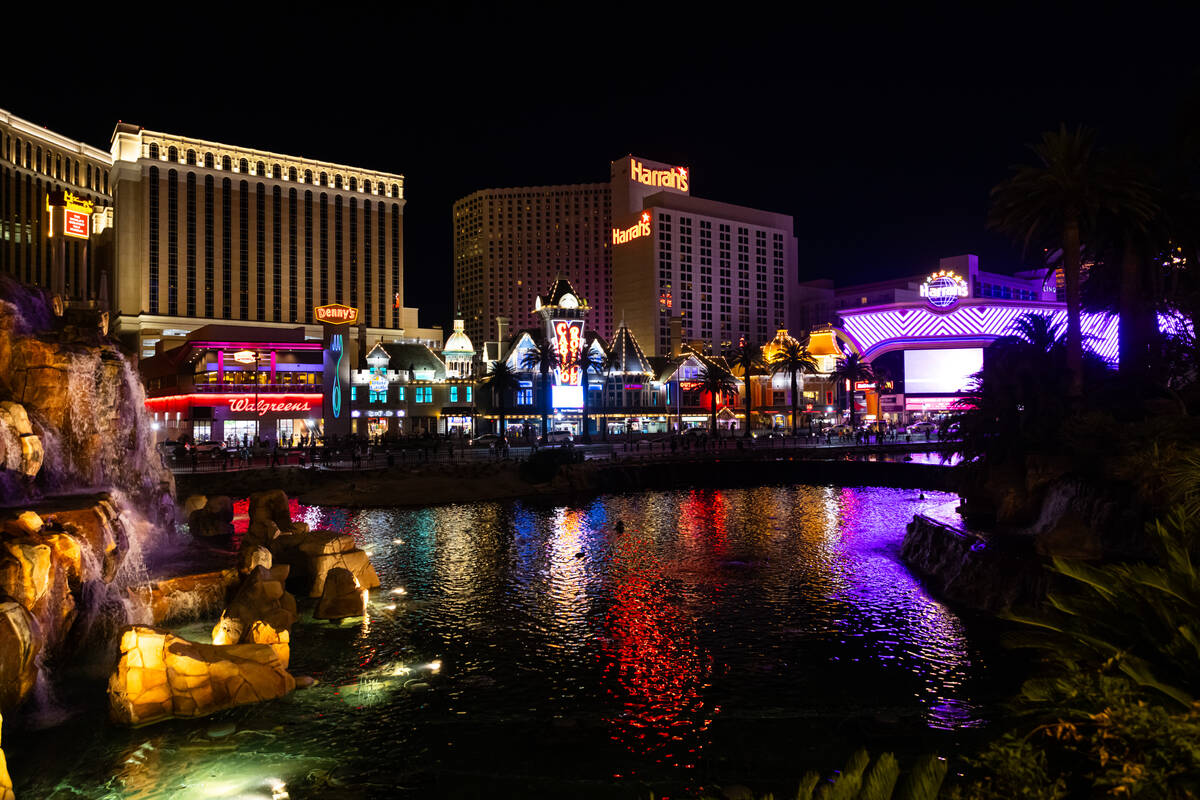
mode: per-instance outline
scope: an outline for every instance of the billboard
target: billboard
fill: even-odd
[[[559,364],[556,370],[557,385],[562,386],[581,386],[582,372],[581,366],[583,349],[584,322],[580,318],[571,320],[552,320],[551,324],[554,332],[554,346],[559,359]]]
[[[954,348],[956,349],[904,350],[904,389],[907,394],[952,394],[968,390],[971,376],[983,368],[983,348]]]
[[[552,390],[552,406],[556,409],[582,409],[584,404],[582,386],[562,385],[551,386]]]

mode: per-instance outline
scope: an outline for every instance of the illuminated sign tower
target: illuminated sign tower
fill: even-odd
[[[549,293],[536,299],[534,312],[543,326],[547,340],[553,343],[560,362],[553,373],[552,405],[557,409],[583,409],[582,362],[585,345],[585,320],[590,308],[585,299],[579,298],[568,280],[560,277],[555,280]]]
[[[346,436],[351,432],[351,419],[349,403],[349,392],[351,364],[355,360],[353,351],[355,344],[350,335],[350,330],[359,320],[359,310],[339,304],[332,304],[313,308],[313,318],[322,324],[323,338],[323,390],[324,432],[327,437],[331,435]]]

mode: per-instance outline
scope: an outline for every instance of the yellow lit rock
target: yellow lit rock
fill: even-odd
[[[15,796],[13,792],[13,785],[7,769],[6,760],[2,749],[0,749],[0,800],[15,800]],[[0,728],[2,728],[3,719],[0,715]]]

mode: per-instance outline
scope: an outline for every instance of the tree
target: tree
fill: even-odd
[[[582,372],[583,406],[582,418],[583,438],[584,443],[591,443],[591,436],[588,421],[588,411],[590,396],[590,373],[594,371],[603,375],[609,366],[609,358],[601,353],[597,353],[592,350],[592,345],[595,341],[594,335],[586,341],[579,365]],[[602,397],[606,392],[608,387],[604,386],[601,391]],[[606,421],[604,425],[606,434],[607,426]]]
[[[798,376],[802,374],[817,374],[818,365],[805,346],[793,339],[789,339],[772,355],[769,366],[772,374],[785,373],[790,378],[793,437],[798,435],[798,405],[799,393]]]
[[[752,399],[751,380],[753,375],[763,373],[766,366],[764,362],[762,349],[759,345],[743,340],[730,354],[730,362],[741,368],[745,389],[745,415],[746,423],[744,437],[751,437],[753,403]]]
[[[707,364],[702,367],[697,376],[698,386],[700,390],[709,394],[711,409],[711,425],[713,437],[717,436],[717,402],[719,397],[737,394],[737,382],[729,371],[715,364]]]
[[[1042,353],[1048,353],[1061,341],[1063,334],[1061,326],[1053,322],[1051,315],[1030,312],[1019,315],[1011,324],[1009,336],[1016,337]]]
[[[560,362],[557,350],[553,342],[543,336],[535,341],[531,347],[525,350],[521,358],[521,369],[536,370],[540,373],[543,399],[541,411],[542,429],[542,435],[548,434],[548,417],[551,404],[551,385],[549,377],[550,370],[559,366]]]
[[[1068,310],[1066,343],[1069,384],[1068,397],[1077,405],[1083,394],[1083,356],[1081,318],[1081,250],[1084,239],[1094,233],[1099,215],[1119,206],[1117,182],[1112,169],[1097,154],[1094,131],[1081,126],[1069,131],[1064,123],[1058,131],[1044,133],[1040,143],[1031,146],[1039,164],[1015,166],[1013,176],[992,188],[988,227],[1021,240],[1026,251],[1031,247],[1061,248]]]
[[[835,369],[831,372],[830,377],[834,382],[846,381],[850,385],[847,393],[849,409],[850,425],[852,429],[856,428],[856,410],[854,404],[854,387],[857,382],[871,380],[875,376],[871,365],[861,360],[861,356],[857,353],[852,353],[839,360]]]
[[[499,427],[497,431],[502,438],[506,435],[505,420],[506,398],[508,392],[515,390],[518,385],[517,377],[506,361],[498,360],[491,364],[485,379],[490,386],[499,416]]]

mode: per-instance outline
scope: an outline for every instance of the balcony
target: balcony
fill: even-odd
[[[317,394],[322,392],[322,386],[318,384],[288,383],[279,383],[257,384],[251,383],[213,382],[215,383],[195,384],[193,388],[196,393],[260,394],[286,394],[290,393],[309,394]]]

